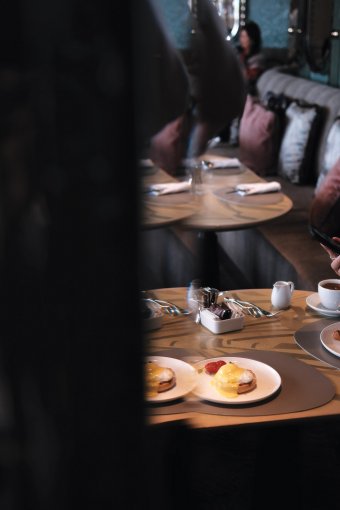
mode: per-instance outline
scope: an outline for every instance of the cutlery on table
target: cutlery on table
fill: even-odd
[[[179,193],[190,191],[191,187],[191,180],[187,181],[171,182],[167,183],[153,184],[144,188],[143,192],[150,195],[156,195],[154,196],[170,194]]]
[[[256,318],[263,317],[269,317],[267,318],[273,317],[280,313],[281,309],[276,312],[271,312],[264,309],[253,303],[252,303],[245,301],[238,300],[233,298],[224,297],[224,300],[227,304],[228,302],[240,307],[243,311]]]
[[[142,297],[143,300],[147,302],[153,303],[157,305],[166,313],[173,316],[185,315],[189,315],[191,312],[190,310],[180,307],[180,306],[170,302],[152,297]]]
[[[262,182],[238,184],[233,188],[225,191],[225,194],[237,193],[243,196],[246,195],[246,196],[251,195],[277,192],[281,190],[281,186],[279,182],[272,181],[270,182]]]

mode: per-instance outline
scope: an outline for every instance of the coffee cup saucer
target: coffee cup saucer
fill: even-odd
[[[331,310],[326,308],[321,304],[319,295],[317,292],[310,295],[306,298],[306,302],[309,307],[322,315],[332,317],[340,317],[340,309],[336,310]]]

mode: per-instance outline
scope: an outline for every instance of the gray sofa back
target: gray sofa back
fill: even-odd
[[[312,104],[316,104],[324,108],[324,120],[320,135],[319,142],[316,154],[315,169],[316,175],[319,175],[322,169],[323,158],[328,132],[335,118],[340,115],[340,89],[302,78],[296,76],[283,71],[278,68],[266,70],[261,76],[258,81],[257,86],[259,97],[263,99],[268,91],[278,94],[282,93],[293,99],[303,100],[308,103]]]

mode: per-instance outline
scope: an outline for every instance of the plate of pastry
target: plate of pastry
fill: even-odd
[[[320,334],[320,339],[322,344],[325,348],[327,350],[334,355],[340,357],[340,322],[336,322],[331,324],[323,329]]]
[[[275,394],[281,386],[281,378],[278,372],[270,366],[262,362],[246,358],[230,357],[220,357],[214,358],[206,359],[195,364],[198,374],[198,381],[193,393],[201,399],[222,404],[231,404],[235,405],[252,403],[261,401]]]
[[[197,381],[197,370],[191,365],[181,360],[173,358],[160,356],[149,356],[145,358],[144,368],[145,386],[145,397],[147,401],[156,403],[161,402],[167,402],[182,398],[193,390]]]

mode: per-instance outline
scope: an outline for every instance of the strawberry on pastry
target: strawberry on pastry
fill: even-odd
[[[334,330],[332,334],[333,338],[336,340],[340,340],[340,330]]]
[[[226,362],[222,360],[218,360],[216,361],[210,362],[206,364],[204,368],[206,373],[209,375],[214,375],[218,371],[220,367],[226,364]]]

